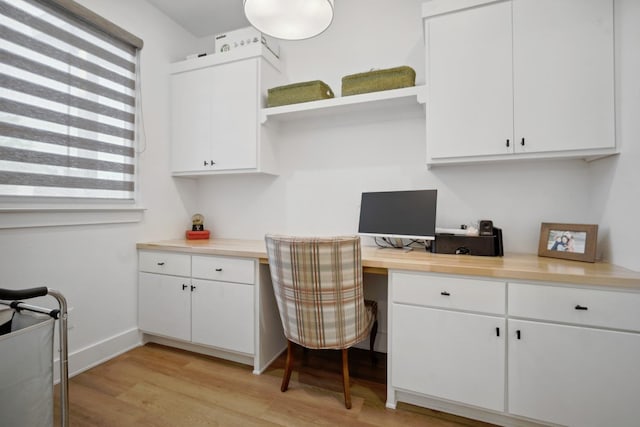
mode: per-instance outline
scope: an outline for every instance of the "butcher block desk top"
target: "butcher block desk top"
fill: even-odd
[[[398,250],[362,246],[362,263],[365,272],[384,274],[389,270],[402,270],[471,276],[479,276],[496,279],[566,283],[628,289],[640,291],[640,273],[614,265],[600,262],[590,263],[540,257],[533,254],[507,254],[502,257],[488,257],[460,255],[433,254],[417,248],[409,252]],[[263,263],[267,263],[265,241],[257,240],[223,239],[209,240],[171,240],[136,244],[138,249],[240,257],[257,259]]]

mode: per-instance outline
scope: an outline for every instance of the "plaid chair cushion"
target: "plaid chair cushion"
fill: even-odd
[[[340,349],[347,348],[367,338],[377,313],[377,305],[373,300],[365,303],[363,292],[360,239],[356,236],[323,238],[307,238],[267,235],[265,239],[274,291],[280,313],[285,335],[291,341],[311,349]]]

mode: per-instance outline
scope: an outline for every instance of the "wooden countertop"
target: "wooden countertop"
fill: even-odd
[[[363,267],[369,271],[381,273],[391,269],[489,277],[488,278],[565,283],[629,289],[640,291],[640,273],[607,263],[589,263],[540,257],[533,254],[508,254],[503,257],[489,257],[434,254],[417,249],[408,252],[364,246],[362,250]],[[138,249],[180,252],[196,254],[219,255],[256,258],[265,264],[267,257],[264,240],[211,239],[211,240],[172,240],[137,244]]]

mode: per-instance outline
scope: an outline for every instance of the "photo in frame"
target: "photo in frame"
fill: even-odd
[[[557,258],[587,262],[595,262],[596,252],[598,225],[594,224],[541,223],[540,236],[538,251],[538,256]]]

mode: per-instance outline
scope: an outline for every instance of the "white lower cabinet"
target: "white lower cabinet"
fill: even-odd
[[[504,411],[505,353],[505,282],[401,271],[392,271],[389,277],[389,300],[391,304],[388,379],[388,406],[395,407],[396,400],[403,400],[402,393],[409,393],[461,403],[495,411]]]
[[[253,354],[254,350],[254,285],[193,279],[194,292],[192,302],[192,333],[191,340],[195,343],[208,345],[239,352]]]
[[[256,373],[262,372],[278,355],[286,345],[276,305],[268,274],[259,265],[257,259],[157,251],[139,251],[139,258],[138,321],[140,330],[146,334],[149,340],[229,359],[242,363],[253,363]]]
[[[151,273],[139,272],[139,328],[145,332],[187,341],[191,340],[191,279],[187,277],[178,277]]]
[[[399,388],[498,411],[504,410],[505,338],[505,318],[456,312],[444,310],[404,305],[394,305],[392,343],[393,354],[392,358],[393,386]]]
[[[587,288],[582,287],[523,283],[510,283],[508,303],[509,321],[508,368],[508,411],[512,414],[546,422],[570,426],[605,426],[628,427],[640,425],[640,310],[640,294],[636,292]]]
[[[196,279],[141,272],[139,276],[139,327],[143,332],[231,351],[250,354],[254,354],[254,284],[246,284]]]
[[[522,320],[509,320],[509,370],[508,374],[509,410],[511,414],[562,425],[586,427],[614,426],[619,427],[640,425],[640,334]]]
[[[392,271],[389,282],[390,321],[387,406],[395,409],[398,400],[506,426],[543,425],[586,427],[614,426],[619,427],[638,427],[640,417],[640,293],[610,288],[541,283],[506,283],[495,280],[402,271]]]

